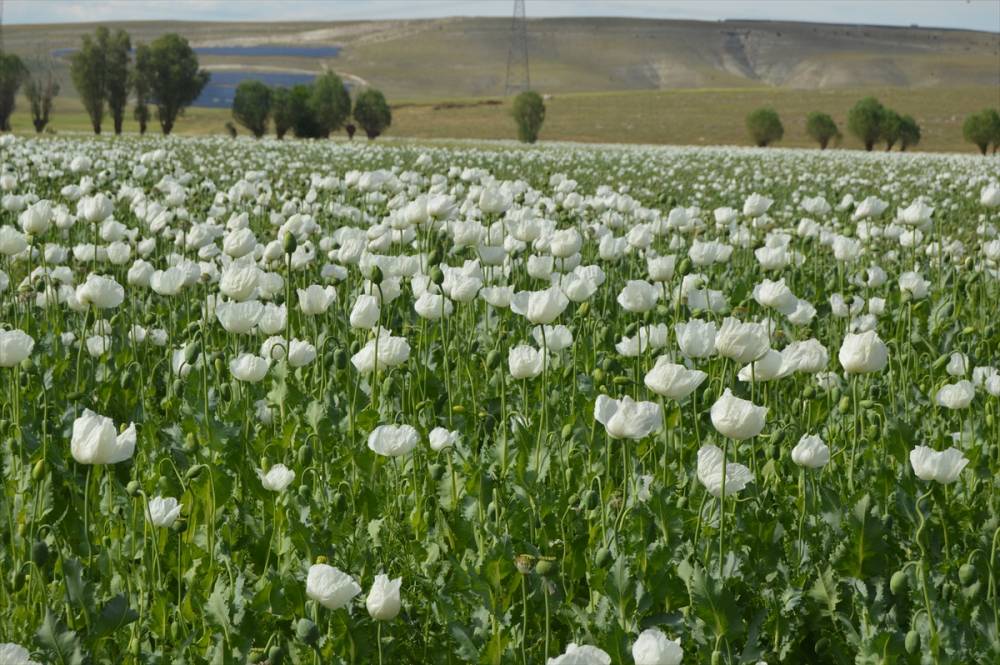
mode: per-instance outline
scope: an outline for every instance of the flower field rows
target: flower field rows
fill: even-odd
[[[1000,467],[1000,169],[994,158],[780,151],[556,146],[530,149],[192,139],[20,139],[0,137],[0,411],[0,544],[0,663],[494,663],[571,665],[1000,663],[997,484]]]

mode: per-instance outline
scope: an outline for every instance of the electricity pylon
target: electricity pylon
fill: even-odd
[[[504,96],[530,89],[530,81],[525,4],[525,0],[515,0],[513,16],[511,27],[511,38],[508,56]]]

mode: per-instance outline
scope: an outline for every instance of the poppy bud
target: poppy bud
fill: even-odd
[[[137,496],[141,490],[141,485],[137,480],[132,480],[127,484],[126,489],[127,494],[131,497]]]
[[[45,459],[39,459],[35,464],[32,470],[32,479],[35,481],[41,480],[44,476],[45,472]]]
[[[290,233],[286,233],[283,239],[283,248],[285,253],[290,255],[294,253],[297,248],[297,239],[294,234]]]
[[[374,265],[372,269],[369,278],[372,283],[377,285],[381,285],[383,281],[384,277],[382,269],[378,265]]]
[[[546,558],[538,560],[535,566],[535,572],[544,577],[549,577],[554,575],[558,569],[558,564],[554,557],[552,558]]]
[[[898,570],[890,577],[890,591],[895,595],[899,595],[899,593],[905,589],[907,582],[906,573],[902,570]]]
[[[319,637],[319,630],[315,623],[309,619],[305,618],[300,618],[296,625],[296,637],[302,642],[307,645],[312,646],[316,643]]]
[[[440,286],[444,280],[444,274],[440,267],[441,266],[435,266],[430,270],[429,277],[433,283]]]
[[[964,586],[969,586],[975,580],[975,569],[972,564],[966,563],[961,566],[959,570],[959,579]]]
[[[49,549],[47,545],[44,541],[37,541],[33,543],[31,551],[31,561],[40,569],[44,569],[48,562],[49,558]]]
[[[920,646],[920,637],[917,631],[912,629],[906,633],[904,645],[908,654],[912,654],[916,653]]]

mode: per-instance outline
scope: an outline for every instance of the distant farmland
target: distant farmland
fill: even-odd
[[[839,147],[860,147],[845,127],[847,109],[862,95],[874,95],[898,112],[913,115],[924,131],[919,151],[971,151],[962,138],[961,125],[967,114],[1000,104],[1000,34],[980,31],[756,21],[707,22],[605,18],[528,19],[532,86],[547,97],[548,112],[541,139],[595,142],[747,145],[744,116],[756,106],[775,106],[786,128],[781,146],[812,147],[804,131],[805,115],[814,110],[831,113],[844,135]],[[385,92],[395,115],[388,135],[422,138],[514,138],[514,128],[503,94],[510,21],[497,18],[450,18],[404,21],[228,23],[145,22],[108,24],[128,30],[134,44],[147,43],[170,31],[187,37],[212,75],[211,84],[175,128],[180,134],[222,133],[238,81],[253,77],[275,87],[307,83],[326,68],[333,69],[352,87],[372,85]],[[30,60],[51,52],[62,53],[55,66],[62,88],[52,125],[54,132],[86,131],[89,127],[70,81],[66,56],[95,25],[8,26],[3,34],[6,48]],[[31,131],[23,96],[13,120],[16,131]]]

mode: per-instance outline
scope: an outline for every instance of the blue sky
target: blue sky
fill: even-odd
[[[166,19],[200,21],[223,20],[275,21],[280,20],[344,20],[435,17],[471,15],[490,16],[510,16],[513,0],[283,0],[279,2],[272,0],[5,0],[3,20],[9,24],[65,22],[97,22],[111,20],[147,20]],[[730,18],[778,19],[829,22],[932,26],[983,30],[1000,33],[1000,0],[526,0],[528,16],[624,16],[710,20]]]

